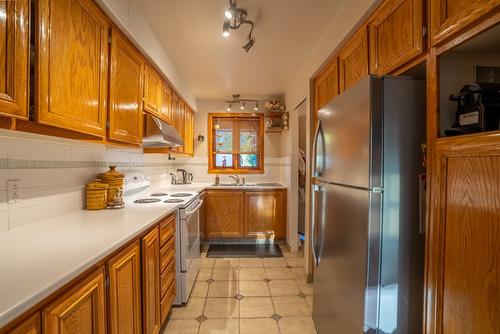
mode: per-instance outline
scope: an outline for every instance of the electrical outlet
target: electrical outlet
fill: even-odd
[[[11,180],[7,180],[7,196],[8,196],[7,200],[9,204],[12,203],[18,202],[20,199],[20,180],[18,179],[13,179]]]

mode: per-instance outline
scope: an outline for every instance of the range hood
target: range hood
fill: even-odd
[[[155,148],[176,147],[183,146],[184,142],[175,128],[158,118],[158,117],[147,114],[146,113],[144,121],[144,132],[142,142],[142,146],[145,148]]]

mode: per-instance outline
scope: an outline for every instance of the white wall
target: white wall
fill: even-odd
[[[178,92],[191,107],[195,110],[197,109],[196,103],[196,99],[189,85],[181,76],[168,55],[168,51],[163,48],[139,10],[137,4],[138,0],[95,0],[111,18],[114,22],[134,43],[151,61],[155,63],[160,70],[168,79]]]

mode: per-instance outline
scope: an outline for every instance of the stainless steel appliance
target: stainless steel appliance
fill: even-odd
[[[407,77],[382,77],[368,76],[330,102],[318,112],[319,123],[316,130],[313,151],[313,170],[314,176],[312,212],[313,230],[312,234],[313,252],[316,265],[314,275],[313,317],[318,334],[401,333],[421,333],[423,294],[423,235],[419,233],[419,176],[423,171],[421,165],[420,146],[425,140],[425,106],[424,83]]]

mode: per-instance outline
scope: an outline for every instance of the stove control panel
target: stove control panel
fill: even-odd
[[[131,173],[126,173],[124,177],[124,193],[128,193],[142,190],[150,186],[151,182],[149,177],[140,172],[129,172]]]

